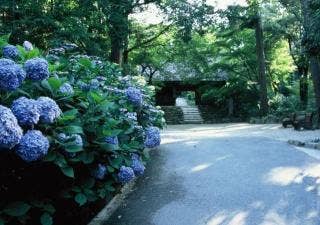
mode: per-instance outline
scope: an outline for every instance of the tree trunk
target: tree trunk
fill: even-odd
[[[303,109],[306,109],[308,104],[308,68],[298,68],[299,73],[300,77],[300,98],[301,104]]]
[[[111,37],[111,48],[110,61],[114,63],[116,63],[120,65],[122,64],[122,58],[123,50],[121,46],[122,46],[121,41],[116,38]]]
[[[129,30],[129,15],[130,11],[128,10],[128,6],[130,9],[130,5],[125,1],[113,0],[108,3],[110,7],[109,16],[108,22],[109,34],[111,41],[111,48],[110,61],[118,64],[122,66],[123,60],[123,55],[126,43],[126,40],[128,40]]]
[[[320,116],[320,65],[318,57],[312,56],[310,58],[310,69],[311,71],[315,95],[316,105],[319,114]]]
[[[260,99],[261,115],[263,116],[267,114],[268,112],[268,106],[267,87],[266,70],[266,66],[264,48],[264,43],[262,26],[260,14],[259,16],[258,14],[255,26],[256,45],[257,51],[257,56],[259,71],[259,75],[260,95]]]
[[[308,52],[310,61],[310,68],[313,82],[315,97],[317,112],[318,112],[318,116],[320,116],[320,68],[319,57],[312,52]],[[311,20],[311,14],[310,16],[311,10],[311,1],[309,0],[301,0],[300,2],[301,4],[304,21],[303,20],[304,27],[305,39],[308,40],[308,36],[309,36],[312,29],[313,23],[309,20]],[[320,121],[319,119],[318,124]]]

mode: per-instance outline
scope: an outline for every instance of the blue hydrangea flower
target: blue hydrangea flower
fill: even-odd
[[[78,87],[83,91],[89,91],[90,89],[90,85],[89,85],[82,81],[78,81],[77,84]]]
[[[11,109],[13,113],[16,117],[20,125],[25,126],[31,126],[37,124],[39,120],[40,116],[40,112],[36,101],[32,99],[29,99],[25,97],[21,97],[16,100],[12,103]]]
[[[23,46],[26,51],[30,51],[33,50],[33,46],[31,42],[27,41],[24,41],[23,44]]]
[[[1,58],[0,61],[0,67],[3,66],[14,65],[15,63],[13,60],[5,58]]]
[[[68,83],[64,83],[59,89],[59,92],[64,95],[72,95],[74,94],[74,90],[72,86]]]
[[[83,146],[83,141],[82,137],[78,134],[74,134],[69,137],[72,138],[74,143],[75,143],[75,145],[79,146]]]
[[[2,51],[4,59],[5,58],[7,58],[15,60],[16,59],[19,57],[19,50],[17,49],[18,48],[12,45],[7,45],[3,47],[3,51]]]
[[[90,82],[90,88],[91,90],[95,90],[99,89],[100,83],[97,79],[92,79]]]
[[[28,162],[32,162],[38,160],[43,157],[48,153],[49,147],[49,142],[47,138],[40,132],[42,131],[34,130],[29,130],[21,139],[21,140],[15,151],[17,155],[21,157],[24,161]]]
[[[103,180],[105,177],[107,173],[107,170],[106,166],[102,165],[103,164],[98,164],[98,165],[92,172],[92,176],[96,178],[96,179]]]
[[[61,142],[65,142],[68,138],[68,136],[64,133],[59,133],[57,136],[57,140]]]
[[[105,138],[105,142],[112,145],[118,145],[119,144],[118,137],[116,136],[110,136]]]
[[[62,111],[54,100],[48,97],[42,97],[38,98],[37,102],[40,112],[40,121],[46,124],[48,124],[52,123],[61,115]]]
[[[141,106],[142,104],[143,99],[142,98],[142,94],[140,90],[136,88],[132,87],[130,87],[126,89],[126,95],[128,99],[133,105],[137,106]]]
[[[120,170],[118,174],[118,178],[119,182],[124,183],[122,184],[130,182],[135,176],[133,169],[131,167],[121,166]]]
[[[155,127],[149,127],[146,129],[145,136],[146,134],[145,142],[145,146],[149,148],[153,148],[159,146],[161,142],[160,132],[159,128]]]
[[[67,43],[65,44],[61,47],[67,51],[73,51],[77,49],[78,47],[76,44],[72,43]]]
[[[132,162],[131,167],[133,170],[135,175],[137,176],[141,176],[143,175],[145,170],[145,166],[143,164],[140,159],[133,159]]]
[[[134,160],[140,160],[140,156],[138,154],[134,153],[131,154],[131,159]]]
[[[53,48],[55,49],[51,49],[49,50],[49,54],[50,54],[58,56],[66,54],[65,53],[65,49],[63,48]]]
[[[128,119],[135,121],[137,121],[137,113],[135,112],[129,112],[125,114]]]
[[[103,76],[97,76],[96,78],[99,82],[103,82],[107,80],[107,78]]]
[[[49,77],[50,73],[49,72],[49,68],[48,63],[45,59],[39,58],[32,58],[34,59],[27,60],[24,66],[25,70],[26,70],[27,76],[30,80],[36,81],[40,81],[45,79]]]
[[[22,69],[20,65],[15,64],[11,64],[13,65],[0,66],[0,89],[8,91],[13,91],[17,89],[17,88],[21,86],[22,82],[25,78],[26,75],[24,70]]]
[[[11,149],[20,142],[21,139],[23,134],[23,131],[18,124],[18,122],[16,118],[10,109],[6,107],[0,105],[0,149]]]

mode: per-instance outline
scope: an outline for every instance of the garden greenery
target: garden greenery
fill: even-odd
[[[123,76],[118,66],[96,57],[77,54],[75,45],[69,44],[50,50],[47,56],[27,41],[21,46],[8,45],[3,37],[0,41],[1,52],[0,67],[0,147],[1,185],[0,224],[36,224],[49,225],[55,223],[55,214],[67,213],[60,207],[77,204],[79,208],[96,202],[100,199],[110,199],[115,191],[122,185],[143,174],[145,161],[149,157],[145,148],[154,148],[160,144],[160,128],[164,126],[163,112],[152,104],[154,88],[147,85],[143,77],[137,76]]]

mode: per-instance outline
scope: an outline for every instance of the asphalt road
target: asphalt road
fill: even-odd
[[[283,141],[287,138],[292,136],[274,126],[254,126],[242,124],[234,124],[232,125],[209,125],[170,126],[163,134],[163,144],[157,149],[152,151],[152,159],[147,168],[146,174],[140,178],[135,188],[120,208],[115,212],[106,225],[320,225],[320,199],[319,195],[320,177],[320,161],[299,150]],[[301,132],[293,135],[305,135]],[[320,133],[311,133],[316,137]]]

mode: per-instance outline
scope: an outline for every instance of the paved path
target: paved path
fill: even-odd
[[[263,125],[231,124],[227,125],[170,126],[163,134],[163,143],[160,148],[152,152],[152,160],[149,164],[146,174],[139,180],[135,189],[124,203],[105,225],[320,225],[320,202],[318,192],[318,188],[320,181],[320,161],[297,149],[283,141],[289,138],[304,139],[320,136],[320,132],[297,132],[281,129],[274,125]]]

